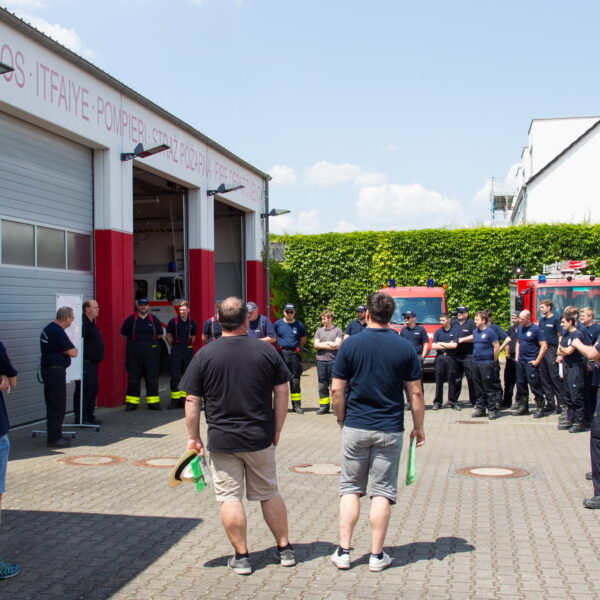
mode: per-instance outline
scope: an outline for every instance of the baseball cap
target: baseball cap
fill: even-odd
[[[513,311],[512,314],[513,317],[519,317],[520,315],[521,314],[517,311]]]
[[[141,298],[137,300],[138,305],[145,305],[149,304],[149,302],[147,298]]]
[[[469,309],[467,307],[463,306],[459,306],[457,309],[457,312],[469,312]]]
[[[360,305],[356,308],[356,312],[365,312],[366,310],[366,306],[364,305]]]
[[[248,302],[247,305],[247,309],[248,313],[250,313],[259,308],[255,302]]]
[[[294,304],[289,303],[284,306],[284,311],[295,311],[295,308]]]
[[[404,318],[405,317],[408,318],[413,317],[417,317],[416,312],[412,311],[413,310],[409,310],[403,313]]]

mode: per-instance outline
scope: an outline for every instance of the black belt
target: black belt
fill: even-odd
[[[57,365],[49,365],[47,366],[43,366],[40,368],[45,369],[59,369],[66,370],[67,367],[65,367]]]
[[[297,348],[298,347],[282,347],[282,350],[291,351],[292,351],[296,352]]]

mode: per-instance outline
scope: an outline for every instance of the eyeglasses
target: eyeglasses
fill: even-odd
[[[285,310],[284,313],[289,314],[294,314],[295,311],[293,310]]]

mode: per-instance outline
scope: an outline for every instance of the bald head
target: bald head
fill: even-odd
[[[246,325],[247,317],[247,305],[241,298],[233,296],[227,298],[221,302],[218,311],[218,319],[221,326],[225,331],[234,331]]]
[[[521,325],[526,326],[527,326],[531,324],[531,312],[528,310],[524,310],[519,313],[519,318]]]

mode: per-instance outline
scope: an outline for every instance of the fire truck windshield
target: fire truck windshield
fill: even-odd
[[[414,311],[417,316],[417,323],[424,324],[435,324],[439,323],[439,316],[443,311],[442,298],[436,297],[410,297],[408,298],[393,298],[396,306],[394,314],[391,321],[392,324],[400,324],[404,323],[404,319],[403,314],[409,310]]]
[[[581,286],[555,286],[541,287],[537,289],[538,322],[542,316],[539,310],[539,305],[542,300],[551,300],[553,303],[553,313],[560,316],[567,306],[574,306],[580,309],[587,307],[591,307],[594,311],[596,320],[600,314],[600,287],[587,285],[583,281]]]

